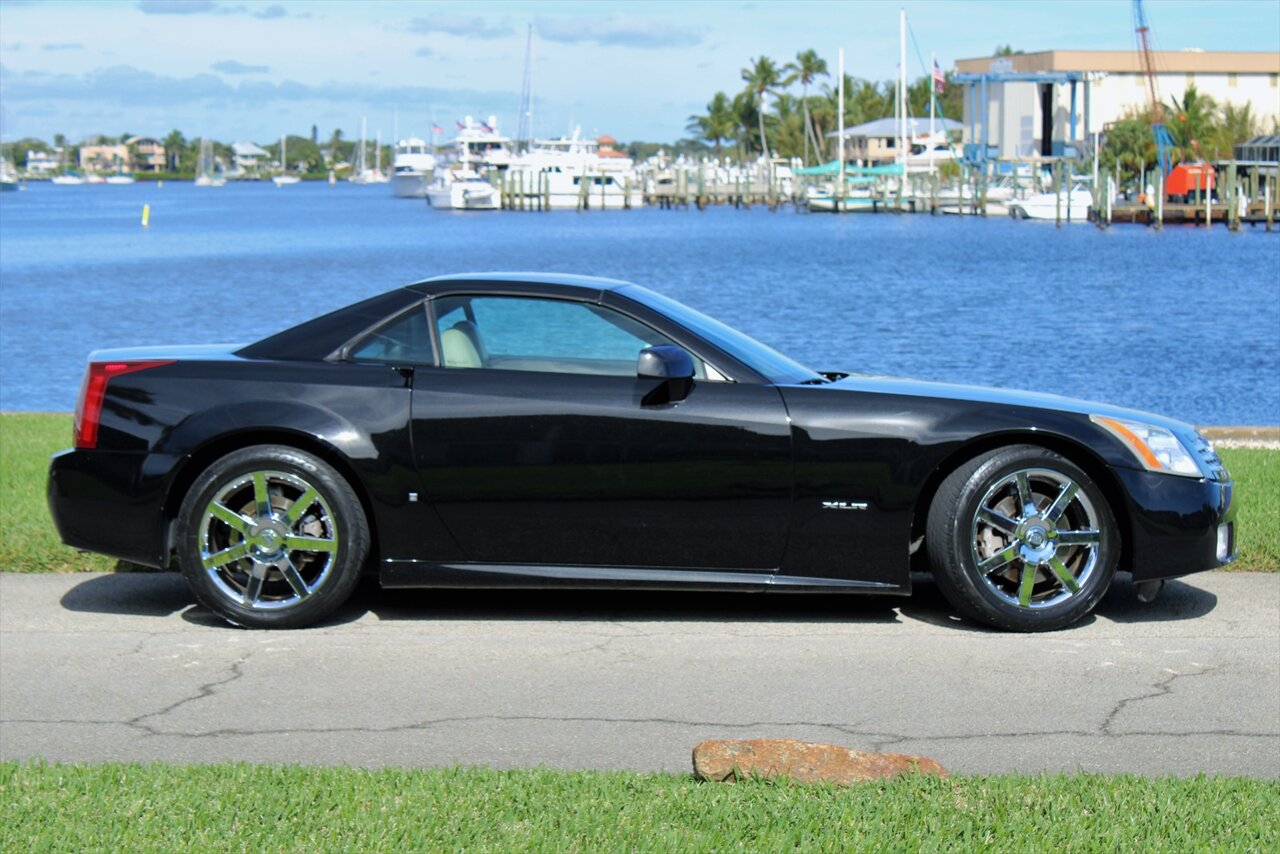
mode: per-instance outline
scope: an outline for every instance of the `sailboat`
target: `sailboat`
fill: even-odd
[[[273,182],[277,187],[299,183],[301,179],[296,175],[288,173],[288,167],[286,141],[287,139],[286,135],[282,135],[281,140],[281,174],[277,175],[272,178]]]
[[[0,191],[15,191],[21,188],[21,184],[16,169],[14,165],[2,151],[0,151]]]
[[[370,169],[366,149],[366,139],[367,121],[362,118],[360,146],[357,153],[357,161],[353,173],[348,180],[352,183],[361,184],[378,184],[390,182],[390,177],[383,174],[380,169],[380,133],[375,146],[375,166]]]
[[[220,187],[225,185],[226,181],[218,169],[213,155],[212,142],[207,138],[201,138],[199,154],[197,165],[197,175],[193,184],[198,187]]]

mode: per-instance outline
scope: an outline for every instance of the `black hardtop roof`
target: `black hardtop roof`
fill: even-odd
[[[511,285],[554,285],[563,288],[594,292],[610,291],[632,284],[625,281],[601,277],[556,273],[510,272],[483,272],[438,276],[407,285],[408,289],[429,295],[454,289],[454,285],[491,285],[498,289]]]

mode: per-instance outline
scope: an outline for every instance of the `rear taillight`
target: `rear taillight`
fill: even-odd
[[[75,413],[74,426],[75,447],[83,449],[96,448],[101,413],[107,385],[113,377],[170,364],[174,360],[147,360],[143,361],[114,361],[90,362],[84,377]]]

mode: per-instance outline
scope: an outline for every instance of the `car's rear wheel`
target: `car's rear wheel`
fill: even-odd
[[[349,484],[329,464],[307,452],[280,446],[254,446],[234,452],[213,463],[192,485],[178,514],[177,547],[181,568],[200,603],[234,624],[255,628],[292,628],[308,625],[328,615],[352,594],[369,551],[369,532],[364,510]]]
[[[1001,628],[1019,631],[1044,631],[1068,626],[1089,613],[1108,589],[1119,561],[1120,541],[1115,519],[1102,492],[1086,473],[1062,456],[1036,446],[1013,446],[986,453],[958,468],[943,481],[929,510],[926,544],[938,585],[950,602],[966,617]]]

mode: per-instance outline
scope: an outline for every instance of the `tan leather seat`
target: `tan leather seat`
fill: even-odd
[[[479,368],[483,366],[478,352],[470,337],[463,331],[456,328],[451,328],[442,332],[440,340],[444,366],[454,368]]]

